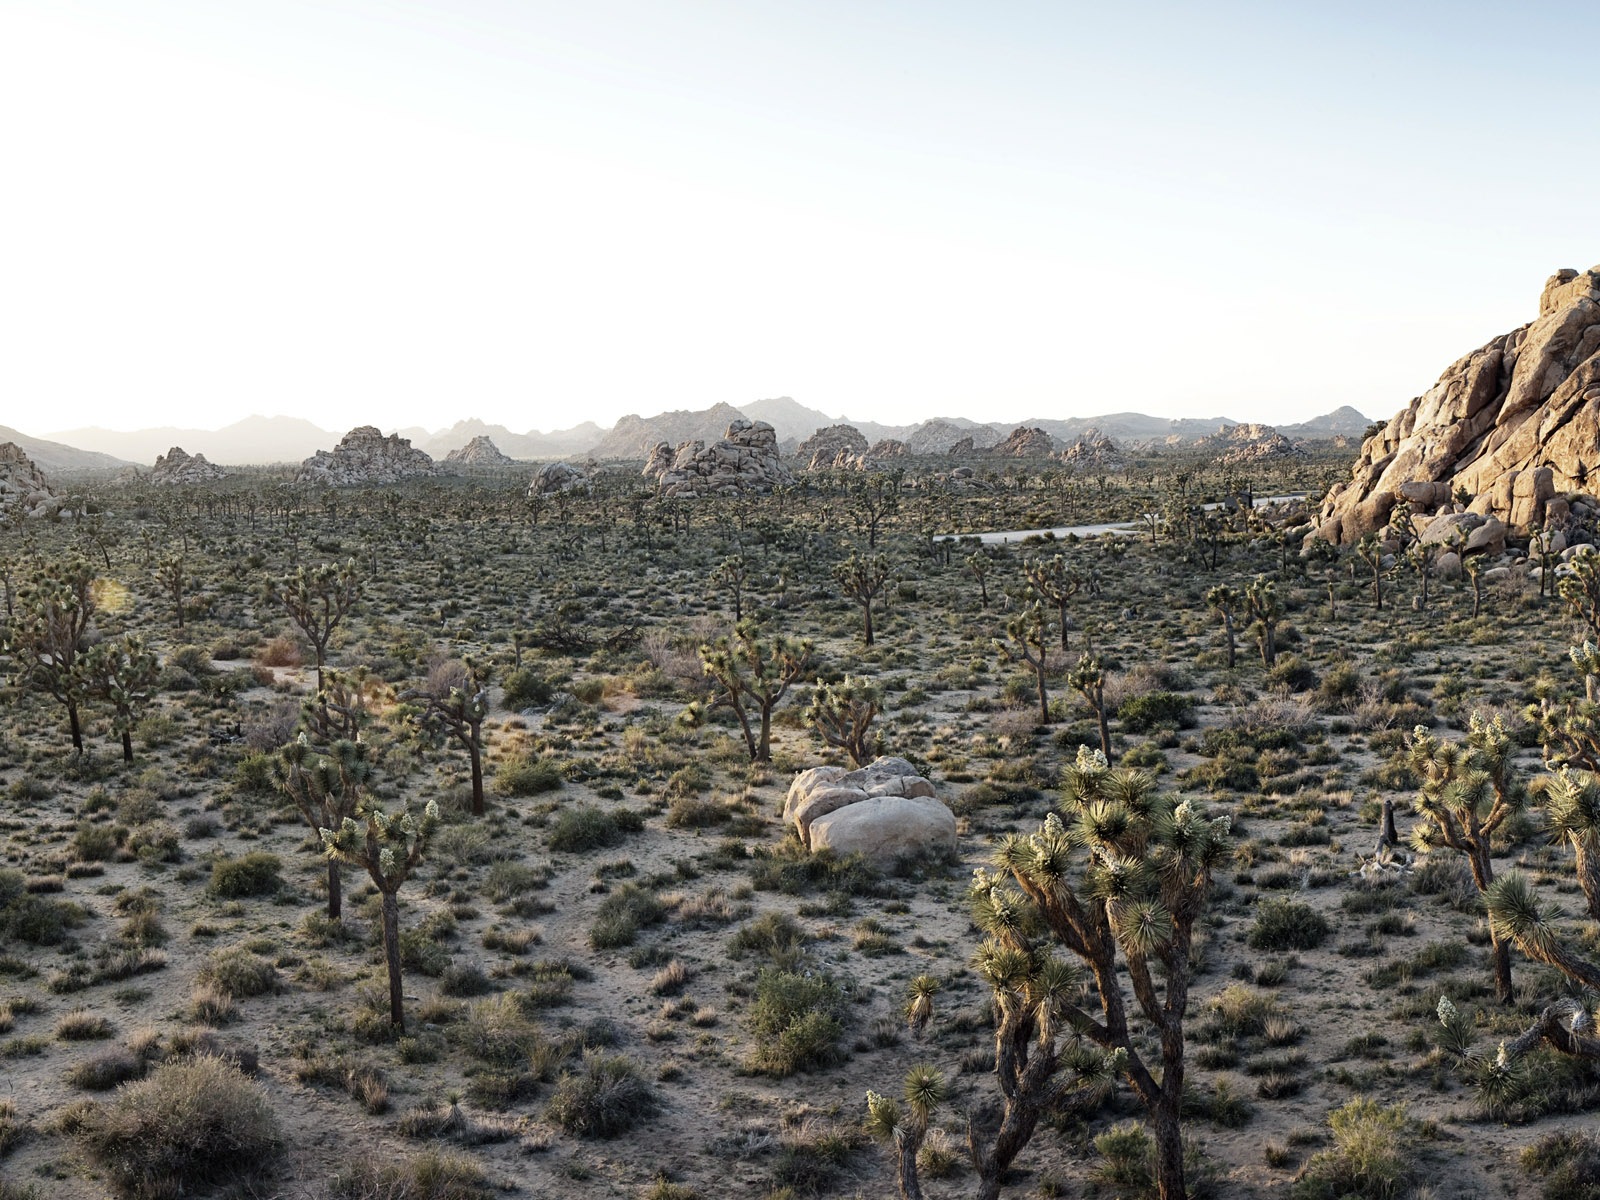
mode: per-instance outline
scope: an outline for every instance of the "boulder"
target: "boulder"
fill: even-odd
[[[18,445],[11,442],[0,444],[0,514],[19,512],[28,517],[36,518],[47,517],[59,512],[62,501],[52,490],[44,474]]]
[[[1444,513],[1431,519],[1419,539],[1425,545],[1447,545],[1458,539],[1466,539],[1489,519],[1477,513]]]
[[[1220,428],[1217,433],[1201,439],[1196,444],[1196,448],[1214,457],[1216,466],[1248,465],[1261,462],[1291,460],[1306,457],[1303,448],[1270,426],[1254,423],[1245,423]]]
[[[1538,318],[1485,344],[1448,367],[1437,382],[1364,442],[1348,483],[1332,488],[1323,501],[1319,534],[1350,543],[1383,523],[1371,502],[1415,483],[1443,485],[1453,494],[1460,488],[1472,497],[1469,511],[1498,518],[1516,535],[1525,535],[1531,525],[1550,522],[1550,504],[1564,493],[1584,491],[1590,474],[1600,463],[1600,266],[1583,273],[1566,268],[1548,279],[1540,296]]]
[[[780,460],[774,428],[768,423],[738,419],[728,425],[725,437],[707,446],[699,439],[680,443],[674,452],[664,443],[658,443],[651,451],[642,474],[657,481],[658,494],[665,497],[694,498],[707,495],[735,495],[767,492],[777,485],[793,483],[793,476]]]
[[[466,445],[448,453],[444,461],[451,464],[474,467],[512,466],[516,461],[502,453],[490,437],[482,434],[471,439]]]
[[[901,859],[954,851],[956,844],[956,818],[949,808],[932,796],[872,796],[833,811],[811,823],[808,840],[813,851],[831,849],[841,856],[858,853],[879,867],[890,867]]]
[[[799,458],[807,463],[807,470],[822,470],[844,465],[852,458],[863,455],[868,449],[867,439],[853,426],[846,424],[836,424],[816,431],[798,446],[797,451]]]
[[[1006,439],[990,449],[989,453],[1005,457],[1047,457],[1053,454],[1056,447],[1053,439],[1041,429],[1036,427],[1018,427],[1011,432]]]
[[[303,462],[296,483],[326,486],[350,486],[394,483],[406,479],[434,474],[434,463],[429,455],[412,447],[410,440],[397,435],[383,436],[375,426],[362,426],[351,430],[333,451],[320,451]]]
[[[842,855],[859,851],[879,865],[889,865],[901,857],[933,852],[942,853],[954,845],[955,817],[937,798],[932,784],[904,759],[886,755],[853,772],[833,765],[815,768],[797,774],[790,787],[784,805],[784,821],[794,826],[803,844],[814,851],[831,847]]]
[[[526,491],[529,496],[550,495],[578,490],[587,490],[591,485],[590,478],[585,472],[566,462],[553,462],[540,467],[534,474]]]
[[[1074,441],[1056,453],[1055,457],[1074,474],[1093,475],[1109,474],[1126,469],[1128,462],[1127,457],[1116,443],[1094,426],[1083,430]]]

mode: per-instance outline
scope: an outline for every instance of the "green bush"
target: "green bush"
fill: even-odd
[[[595,923],[590,929],[589,940],[592,947],[598,950],[618,948],[633,944],[640,927],[658,924],[665,917],[665,908],[655,893],[630,883],[624,885],[606,897],[599,906]]]
[[[330,1188],[330,1200],[489,1200],[498,1193],[480,1167],[470,1158],[457,1152],[429,1150],[399,1162],[367,1158],[335,1175]]]
[[[251,997],[275,991],[279,982],[278,970],[272,963],[242,946],[233,946],[213,952],[198,973],[199,981],[217,986],[235,997]]]
[[[839,986],[826,972],[803,973],[766,967],[758,976],[755,999],[746,1017],[749,1027],[759,1040],[748,1066],[755,1072],[781,1078],[795,1073],[834,1065],[844,1057],[839,1044],[847,997]]]
[[[109,1106],[88,1117],[78,1134],[85,1148],[121,1191],[139,1200],[178,1195],[215,1183],[236,1182],[271,1166],[280,1155],[283,1143],[280,1125],[261,1088],[223,1059],[205,1056],[159,1066],[146,1080],[127,1085]]]
[[[503,704],[507,709],[518,710],[550,704],[553,694],[553,687],[549,680],[529,667],[511,670],[504,678]]]
[[[625,1056],[586,1052],[580,1070],[563,1075],[547,1108],[547,1116],[568,1133],[584,1137],[611,1138],[626,1132],[656,1112],[658,1102],[654,1090],[634,1063]]]
[[[491,788],[496,795],[511,797],[524,797],[540,794],[561,788],[565,782],[559,766],[555,760],[548,758],[531,759],[525,758],[514,758],[503,763],[496,772]]]
[[[549,835],[548,842],[550,850],[565,852],[580,852],[618,845],[628,833],[635,832],[643,828],[643,815],[631,810],[622,809],[608,812],[589,805],[580,805],[563,811],[556,820]]]
[[[1600,1200],[1600,1140],[1589,1134],[1568,1130],[1547,1134],[1522,1150],[1519,1157],[1520,1166],[1531,1175],[1543,1179],[1541,1194],[1546,1200]]]
[[[1193,715],[1194,699],[1186,694],[1158,691],[1130,698],[1118,707],[1116,715],[1124,729],[1133,732],[1146,732],[1156,727],[1189,728],[1195,724]]]
[[[234,859],[219,859],[213,865],[210,889],[214,895],[225,898],[235,898],[274,895],[281,885],[280,871],[281,863],[278,857],[268,852],[255,851]]]
[[[1407,1130],[1409,1123],[1402,1105],[1384,1108],[1370,1098],[1356,1098],[1328,1116],[1336,1145],[1317,1153],[1308,1161],[1291,1194],[1295,1200],[1387,1200],[1404,1194],[1413,1174],[1415,1150]]]
[[[1284,899],[1268,899],[1258,905],[1256,919],[1247,937],[1248,945],[1252,948],[1271,951],[1288,950],[1311,950],[1319,946],[1332,929],[1326,917],[1309,905]]]
[[[127,834],[125,830],[115,826],[85,822],[80,824],[74,835],[71,845],[74,857],[80,862],[103,862],[113,860]]]

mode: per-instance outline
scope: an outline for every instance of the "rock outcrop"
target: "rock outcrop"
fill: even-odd
[[[817,431],[797,446],[797,456],[806,463],[806,470],[823,470],[847,464],[849,460],[864,453],[868,448],[867,439],[853,426],[846,424],[836,424]]]
[[[434,462],[428,455],[412,447],[409,439],[394,435],[385,438],[375,426],[363,426],[350,430],[332,452],[320,451],[303,462],[296,483],[330,486],[385,484],[434,473]]]
[[[1350,543],[1386,524],[1393,506],[1404,497],[1416,513],[1444,512],[1459,503],[1469,511],[1501,520],[1517,534],[1535,524],[1560,523],[1570,512],[1569,494],[1589,491],[1600,456],[1600,266],[1585,272],[1564,269],[1545,282],[1537,319],[1484,345],[1451,365],[1436,383],[1364,442],[1349,482],[1332,487],[1323,503],[1317,534],[1336,543]]]
[[[1049,457],[1056,449],[1054,440],[1040,428],[1023,426],[1015,429],[1000,443],[991,448],[990,453],[1001,457]]]
[[[955,849],[956,821],[950,809],[937,799],[934,788],[907,760],[895,757],[882,757],[854,772],[835,766],[814,767],[795,776],[786,798],[784,820],[795,827],[803,844],[813,851],[831,849],[841,856],[858,852],[879,866],[890,866],[900,859],[948,853]]]
[[[867,449],[866,456],[869,460],[881,461],[905,457],[911,453],[906,443],[896,439],[886,438],[878,441]]]
[[[657,480],[659,494],[665,497],[694,498],[707,495],[735,495],[748,492],[766,492],[776,485],[793,482],[793,476],[780,460],[775,431],[770,424],[740,418],[730,423],[723,438],[708,445],[699,440],[685,441],[674,450],[659,442],[651,451],[642,475]]]
[[[174,446],[164,455],[157,457],[150,478],[151,485],[160,486],[170,486],[211,482],[226,477],[227,472],[208,461],[202,453],[191,456],[180,447]]]
[[[577,490],[586,490],[592,485],[587,473],[568,463],[562,462],[553,462],[540,467],[534,474],[527,489],[528,495],[550,495]]]
[[[1214,434],[1196,443],[1196,448],[1215,456],[1215,464],[1221,466],[1236,466],[1268,461],[1278,461],[1305,457],[1305,451],[1271,426],[1253,423],[1224,426]]]
[[[955,447],[964,442],[970,447],[985,447],[993,445],[1005,435],[985,426],[971,428],[940,419],[931,419],[921,423],[902,437],[910,453],[919,455],[951,453]]]
[[[1116,443],[1094,426],[1084,430],[1069,444],[1056,453],[1055,457],[1074,473],[1088,475],[1107,474],[1123,470],[1127,467],[1128,461],[1127,457]]]
[[[17,510],[29,517],[39,518],[49,516],[60,508],[61,500],[51,490],[44,474],[14,442],[0,443],[0,513],[9,514]]]
[[[515,460],[502,453],[493,440],[484,434],[474,437],[465,445],[448,453],[444,462],[463,466],[480,467],[505,466],[515,465]]]

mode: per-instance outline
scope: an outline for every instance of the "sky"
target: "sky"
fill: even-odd
[[[1559,0],[1537,6],[1366,0],[1083,4],[1070,0],[453,0],[4,0],[0,15],[0,421],[35,435],[87,425],[217,427],[250,414],[306,416],[322,426],[443,427],[473,415],[521,431],[786,395],[825,413],[896,424],[945,415],[1000,421],[1125,411],[1289,423],[1347,404],[1386,419],[1468,350],[1534,317],[1545,277],[1600,261],[1600,182],[1585,57],[1600,38],[1600,5]]]

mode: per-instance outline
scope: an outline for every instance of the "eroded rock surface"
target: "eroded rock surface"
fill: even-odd
[[[797,456],[807,464],[807,470],[824,470],[849,463],[852,459],[863,454],[868,448],[867,439],[854,427],[847,424],[836,424],[817,431],[797,447]]]
[[[528,495],[551,495],[575,490],[586,489],[590,486],[590,478],[586,472],[566,462],[552,462],[540,467],[533,475],[528,488]]]
[[[47,516],[59,509],[61,501],[51,489],[44,474],[15,442],[0,443],[0,512],[20,511],[26,516],[38,518]]]
[[[989,452],[994,455],[1008,457],[1047,457],[1054,453],[1056,447],[1053,439],[1041,429],[1036,427],[1018,427],[1011,432],[1004,441],[994,446]]]
[[[180,447],[174,446],[164,455],[157,457],[150,478],[152,484],[158,486],[168,486],[209,482],[227,477],[226,471],[208,461],[202,453],[191,456]]]
[[[515,460],[502,453],[490,437],[482,435],[473,438],[464,446],[450,452],[446,455],[445,462],[466,466],[506,466],[515,464]]]
[[[1546,281],[1535,320],[1495,339],[1453,363],[1433,386],[1364,442],[1349,482],[1332,487],[1323,503],[1317,534],[1337,543],[1350,543],[1385,524],[1408,485],[1442,485],[1408,500],[1415,512],[1441,511],[1457,503],[1472,513],[1499,518],[1516,533],[1565,517],[1570,493],[1589,491],[1591,474],[1600,463],[1600,266],[1583,273],[1565,268]]]
[[[1089,427],[1082,431],[1075,440],[1057,452],[1055,456],[1069,469],[1079,474],[1107,474],[1125,469],[1128,462],[1127,457],[1116,443],[1095,427]]]
[[[692,498],[705,495],[734,495],[749,492],[767,492],[777,485],[793,482],[793,476],[780,459],[775,432],[771,424],[740,419],[729,423],[724,437],[708,445],[697,439],[680,443],[674,451],[662,442],[653,447],[642,474],[657,481],[660,494],[665,497]]]

